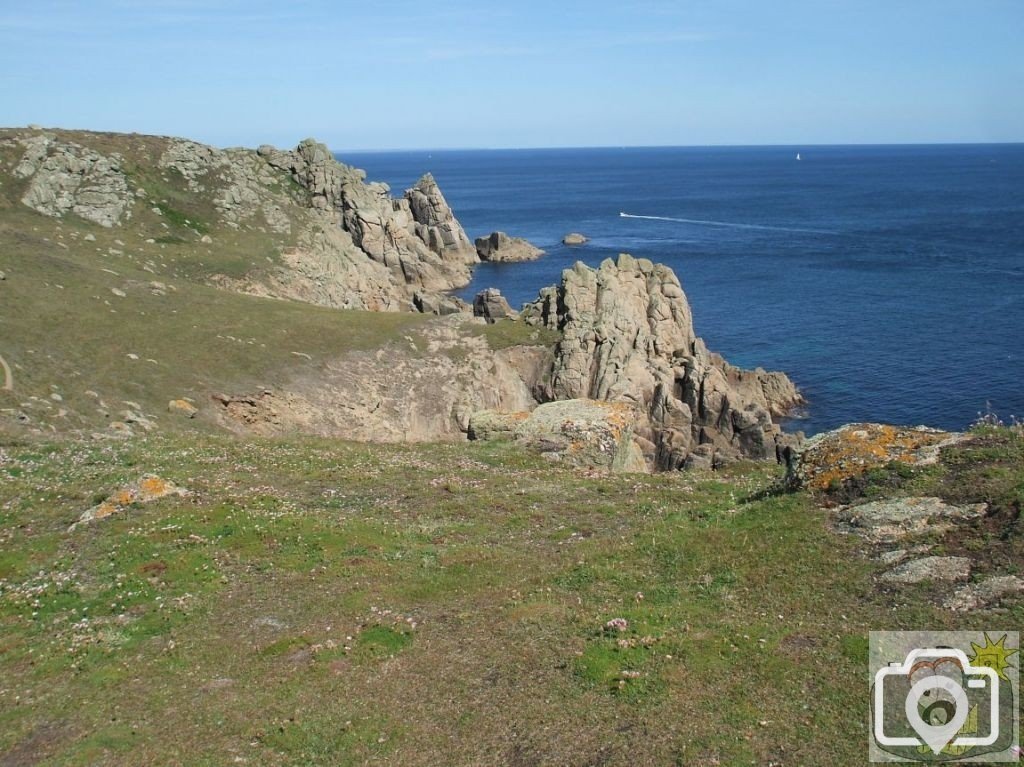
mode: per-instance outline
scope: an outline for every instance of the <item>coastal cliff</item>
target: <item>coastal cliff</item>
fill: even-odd
[[[264,435],[299,433],[372,441],[464,440],[481,412],[510,418],[531,445],[547,445],[550,455],[621,470],[716,467],[737,458],[774,459],[785,438],[775,421],[802,399],[785,374],[739,370],[708,350],[694,331],[687,299],[672,269],[624,254],[593,269],[579,262],[518,315],[496,291],[484,291],[472,307],[449,293],[468,282],[480,257],[509,259],[541,252],[501,233],[471,241],[429,172],[399,198],[310,138],[294,148],[219,149],[186,139],[30,129],[0,131],[0,237],[11,245],[4,266],[8,339],[0,357],[13,364],[13,401],[0,413],[29,430],[74,431],[119,436],[202,425]],[[94,334],[67,344],[45,331],[60,321],[50,311],[64,305]],[[541,404],[580,400],[561,409],[548,407],[528,424],[523,418]],[[600,434],[612,434],[616,449],[609,453]],[[316,314],[314,307],[349,311]],[[562,429],[561,412],[575,425]]]

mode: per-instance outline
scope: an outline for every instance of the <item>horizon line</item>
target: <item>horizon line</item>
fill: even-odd
[[[1024,145],[1024,140],[1004,141],[965,141],[930,141],[856,142],[776,143],[757,144],[745,143],[669,144],[631,144],[615,145],[611,144],[532,146],[460,146],[438,147],[390,147],[331,149],[335,154],[344,153],[387,153],[420,152],[485,151],[550,151],[604,149],[690,149],[713,148],[768,148],[791,149],[845,147],[985,146],[1011,146]]]
[[[851,147],[999,146],[1011,146],[1024,145],[1024,138],[1018,140],[994,141],[961,140],[941,141],[896,141],[784,143],[774,142],[761,144],[751,143],[638,144],[531,145],[523,146],[451,146],[335,148],[327,141],[323,141],[333,154],[480,151],[557,151],[568,150],[629,149],[774,148],[796,150],[807,148]],[[28,130],[77,132],[165,138],[176,138],[194,141],[223,149],[238,148],[254,148],[265,141],[253,144],[223,143],[189,136],[132,130],[48,126],[30,124],[26,125],[0,125],[0,131],[11,131]],[[299,139],[296,144],[306,139]]]

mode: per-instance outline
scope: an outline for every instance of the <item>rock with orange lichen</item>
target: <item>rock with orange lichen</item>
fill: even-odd
[[[168,412],[190,418],[194,418],[199,409],[193,403],[185,399],[175,399],[168,402]]]
[[[79,525],[106,518],[118,512],[123,511],[134,504],[143,504],[169,496],[184,496],[188,494],[187,490],[178,486],[171,482],[153,474],[145,474],[138,481],[116,491],[105,500],[84,512],[78,520],[68,530],[72,530]]]
[[[634,439],[633,428],[639,417],[635,407],[628,403],[580,399],[544,403],[531,412],[502,414],[486,411],[475,414],[470,421],[470,435],[479,439],[511,438],[553,460],[563,461],[574,466],[620,472],[643,472],[648,470],[641,450]]]
[[[799,451],[790,479],[791,484],[817,490],[824,490],[861,475],[872,469],[883,467],[895,462],[909,466],[923,466],[937,463],[941,449],[965,440],[965,434],[938,430],[923,426],[901,427],[884,424],[860,423],[846,425],[835,430],[818,435],[806,441]]]

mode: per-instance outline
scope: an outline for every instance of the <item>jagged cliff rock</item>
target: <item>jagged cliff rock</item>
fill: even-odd
[[[467,284],[470,277],[469,264],[476,262],[475,250],[448,205],[432,176],[426,175],[400,199],[391,198],[389,186],[382,183],[365,183],[365,172],[337,162],[325,146],[308,138],[290,153],[262,146],[257,152],[270,166],[290,173],[293,179],[310,193],[311,207],[322,213],[328,223],[339,223],[355,248],[371,261],[388,269],[403,298],[409,298],[417,291],[444,291]],[[344,253],[349,249],[347,242],[339,245]]]
[[[414,298],[418,293],[427,303],[440,304],[444,292],[465,285],[479,256],[431,175],[427,174],[401,198],[392,198],[387,184],[365,182],[365,172],[338,162],[324,145],[309,139],[290,152],[264,146],[257,149],[219,149],[184,139],[151,137],[161,150],[127,165],[120,153],[106,148],[132,144],[132,138],[91,135],[102,144],[101,151],[81,145],[60,131],[23,135],[5,142],[20,151],[20,157],[11,167],[11,175],[24,185],[21,203],[54,219],[72,214],[109,228],[122,226],[136,213],[158,216],[175,215],[175,223],[193,224],[152,196],[153,188],[162,196],[179,181],[188,194],[186,204],[198,210],[207,205],[217,220],[192,227],[197,241],[207,226],[226,232],[261,231],[278,241],[278,259],[245,275],[214,276],[219,286],[253,294],[306,301],[333,307],[384,310],[416,309]]]
[[[562,332],[548,384],[537,395],[544,399],[588,398],[632,403],[641,414],[635,432],[646,459],[657,468],[670,469],[690,465],[717,464],[737,457],[776,458],[777,443],[784,438],[774,419],[802,400],[794,385],[783,373],[738,369],[707,349],[693,329],[691,313],[680,283],[670,268],[622,254],[616,262],[607,259],[596,270],[579,263],[563,272],[561,285],[543,289],[537,301],[523,308],[526,321]]]
[[[315,283],[330,286],[341,298],[328,295],[330,305],[375,309],[410,308],[415,294],[428,296],[465,285],[470,279],[469,265],[477,261],[474,249],[431,175],[426,175],[400,199],[392,198],[387,184],[365,182],[365,172],[338,162],[325,146],[308,138],[290,153],[262,145],[256,153],[270,167],[286,173],[309,194],[310,207],[315,214],[312,224],[305,230],[299,249],[290,255],[300,271],[311,270],[320,278]],[[195,156],[185,158],[190,164]]]

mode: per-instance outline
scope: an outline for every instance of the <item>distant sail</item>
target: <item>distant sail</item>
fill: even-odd
[[[799,152],[796,155],[796,160],[799,161],[801,160],[801,156]]]

